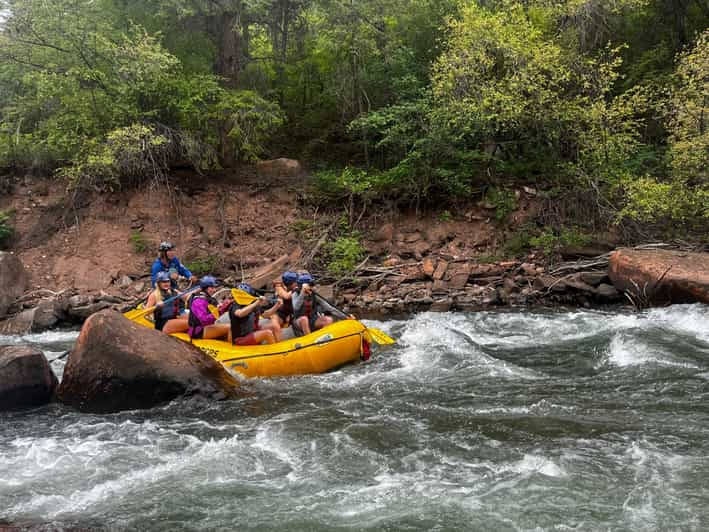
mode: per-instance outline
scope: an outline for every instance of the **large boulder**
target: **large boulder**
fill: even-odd
[[[642,250],[621,248],[612,253],[609,259],[609,277],[617,290],[627,293],[636,300],[645,304],[685,303],[700,302],[709,303],[709,253],[694,253],[664,250]]]
[[[281,177],[296,178],[304,176],[304,170],[302,164],[298,160],[282,158],[271,160],[265,160],[257,162],[256,165],[257,172],[260,177],[272,178],[273,177]]]
[[[60,401],[83,411],[106,412],[151,407],[179,396],[196,394],[218,399],[237,396],[238,382],[217,362],[192,345],[155,330],[138,325],[112,310],[104,310],[89,317],[83,326],[74,348],[69,356],[57,394]]]
[[[18,345],[16,346],[0,346],[0,410],[7,410],[25,408],[48,403],[57,385],[57,378],[53,373],[42,351],[29,346]]]
[[[0,251],[0,318],[5,316],[8,308],[19,296],[23,294],[27,287],[28,281],[28,276],[23,265],[18,257],[11,253]]]

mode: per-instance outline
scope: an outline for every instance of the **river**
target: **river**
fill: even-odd
[[[547,310],[465,313],[423,313],[404,320],[366,322],[399,339],[398,346],[376,352],[370,362],[323,375],[250,381],[246,385],[254,394],[242,400],[218,403],[196,398],[178,400],[158,408],[107,415],[81,414],[57,404],[23,412],[0,414],[0,522],[107,530],[475,530],[487,531],[590,530],[707,530],[709,519],[709,306],[691,305],[645,311]],[[34,342],[52,359],[71,346],[78,333],[72,331],[0,338],[0,343]],[[62,360],[52,364],[61,375]]]

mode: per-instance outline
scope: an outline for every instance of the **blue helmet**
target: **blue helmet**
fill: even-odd
[[[169,272],[165,271],[159,271],[156,275],[156,279],[155,277],[156,282],[160,282],[171,281]]]
[[[203,289],[205,289],[209,287],[215,287],[219,286],[219,282],[215,277],[210,275],[205,275],[207,276],[202,277],[199,282],[199,286]]]
[[[289,285],[293,283],[298,281],[298,274],[294,272],[290,271],[287,271],[283,273],[281,278],[283,283],[286,285]]]
[[[256,291],[250,284],[246,283],[241,283],[236,287],[239,289],[247,293],[252,296],[257,297],[257,295]]]
[[[315,280],[310,273],[303,273],[298,276],[297,281],[298,285],[309,284],[315,284]]]

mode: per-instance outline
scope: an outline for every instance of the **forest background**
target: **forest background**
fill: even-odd
[[[316,173],[311,199],[324,205],[377,206],[433,210],[450,217],[462,203],[481,200],[494,207],[499,220],[515,209],[515,191],[525,186],[541,194],[547,206],[538,219],[518,231],[523,244],[582,240],[611,226],[628,241],[656,238],[704,238],[709,224],[709,0],[228,0],[0,0],[0,175],[52,175],[66,181],[69,191],[90,190],[106,193],[124,188],[169,183],[172,168],[186,166],[207,177],[217,170],[263,157],[284,156],[305,160]],[[0,239],[9,232],[10,214],[0,212]]]

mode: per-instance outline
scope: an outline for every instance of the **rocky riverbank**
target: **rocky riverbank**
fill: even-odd
[[[336,284],[319,287],[321,292],[349,311],[363,315],[455,310],[470,311],[502,306],[557,304],[589,306],[627,301],[638,307],[679,302],[709,302],[709,254],[651,248],[641,249],[619,249],[603,256],[547,267],[530,262],[508,261],[482,264],[441,255],[424,257],[421,261],[390,261],[380,266],[362,266],[356,276],[343,286]],[[88,317],[75,347],[70,354],[59,393],[59,400],[80,409],[94,411],[110,411],[156,405],[179,395],[197,393],[202,395],[225,397],[235,393],[236,384],[221,366],[195,347],[148,328],[141,327],[108,309],[126,310],[125,302],[114,296],[75,294],[44,294],[41,301],[34,307],[26,294],[13,301],[5,297],[5,311],[31,305],[0,323],[0,334],[20,334],[39,331],[59,324],[77,323]],[[56,383],[43,354],[26,347],[0,347],[0,410],[26,407],[51,400]],[[248,281],[265,289],[283,268],[291,268],[301,255],[297,253],[283,256],[249,275]],[[17,289],[27,276],[18,257],[0,252],[1,281],[14,281]],[[0,287],[5,295],[13,286]]]
[[[624,303],[640,306],[678,300],[701,300],[701,292],[683,289],[666,291],[653,302],[647,291],[656,292],[660,276],[664,286],[679,273],[692,284],[693,263],[704,264],[701,256],[682,260],[683,266],[663,266],[668,259],[658,256],[657,269],[632,277],[647,259],[631,260],[614,269],[610,264],[611,252],[620,243],[614,234],[598,234],[593,243],[582,248],[559,250],[566,261],[553,263],[541,251],[520,255],[509,251],[508,243],[520,228],[534,221],[542,207],[538,191],[524,186],[516,191],[515,208],[503,222],[496,220],[494,206],[479,202],[462,207],[457,213],[363,212],[355,218],[350,211],[349,230],[357,229],[366,256],[352,272],[338,277],[328,272],[332,244],[347,213],[323,213],[306,201],[312,178],[297,161],[278,159],[203,180],[175,176],[170,186],[160,190],[135,190],[112,194],[81,195],[68,199],[64,185],[52,179],[26,178],[9,182],[9,194],[0,198],[0,210],[11,212],[15,235],[11,250],[0,254],[0,334],[20,334],[60,326],[81,324],[89,315],[104,309],[127,310],[145,299],[150,289],[149,271],[159,241],[168,239],[177,244],[179,258],[198,273],[211,272],[233,285],[243,280],[265,290],[284,269],[307,269],[319,278],[321,294],[358,315],[371,316],[425,311],[474,310],[500,306],[543,305],[591,306]]]
[[[561,305],[587,307],[623,303],[630,303],[638,307],[677,302],[709,302],[709,254],[658,249],[655,245],[642,248],[624,249],[585,259],[549,265],[534,261],[535,255],[528,256],[528,261],[506,261],[483,263],[442,254],[429,255],[420,260],[390,259],[377,266],[361,266],[354,276],[343,282],[318,287],[320,293],[349,312],[370,317],[426,311],[473,311],[502,306],[545,305]],[[40,331],[58,326],[81,324],[89,315],[104,309],[126,311],[142,299],[130,293],[143,293],[146,283],[141,279],[126,278],[123,282],[125,293],[120,295],[77,293],[76,289],[54,293],[46,289],[27,292],[6,304],[4,309],[8,316],[0,322],[0,334],[21,334]],[[297,264],[300,254],[299,250],[290,255],[285,255],[265,266],[246,273],[243,279],[267,291],[280,272]],[[0,269],[4,272],[1,290],[6,294],[17,288],[26,277],[19,259],[12,254],[0,252]],[[240,281],[228,276],[224,282],[233,285]]]

